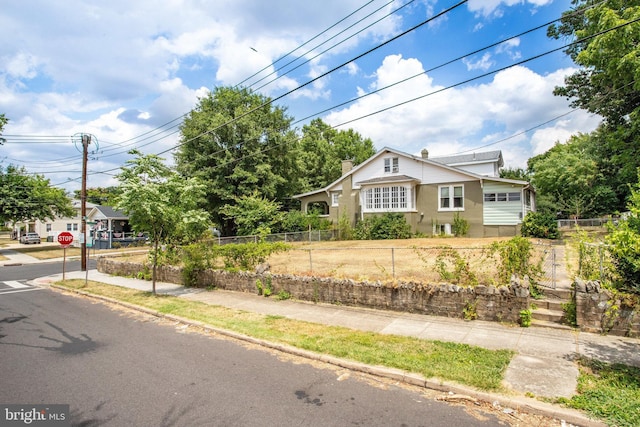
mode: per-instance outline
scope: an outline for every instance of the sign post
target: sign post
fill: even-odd
[[[61,246],[63,249],[63,277],[62,279],[64,282],[65,278],[66,255],[66,248],[70,246],[72,244],[73,240],[73,235],[69,232],[61,232],[58,236],[57,238],[58,242]]]

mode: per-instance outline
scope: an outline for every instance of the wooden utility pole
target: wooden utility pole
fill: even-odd
[[[81,200],[81,237],[82,235],[81,244],[81,271],[87,271],[87,248],[86,241],[87,243],[86,226],[86,190],[87,170],[88,146],[91,142],[91,135],[82,135],[83,157],[82,177]]]

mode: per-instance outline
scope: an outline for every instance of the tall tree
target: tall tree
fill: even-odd
[[[612,190],[616,198],[607,213],[623,210],[630,195],[630,185],[638,181],[636,171],[640,164],[640,0],[573,0],[574,9],[564,13],[560,24],[550,26],[548,35],[555,38],[571,38],[583,41],[568,48],[566,52],[581,68],[573,74],[565,78],[565,86],[555,88],[554,94],[570,99],[573,106],[601,115],[605,120],[593,134],[588,153],[596,163],[601,177],[600,181]],[[615,27],[621,27],[612,31],[604,32]]]
[[[603,116],[611,124],[620,124],[629,120],[629,115],[640,107],[640,10],[640,0],[572,0],[575,9],[564,13],[560,24],[551,26],[548,31],[548,36],[556,38],[565,37],[585,40],[568,48],[566,52],[581,68],[573,74],[565,79],[565,86],[556,88],[554,94],[572,99],[572,105]],[[618,29],[601,34],[600,33],[624,24],[630,24]]]
[[[299,147],[300,151],[298,158],[300,163],[302,191],[310,191],[324,187],[341,177],[341,160],[352,160],[355,166],[375,154],[375,149],[371,140],[363,137],[357,132],[351,129],[345,130],[337,130],[325,123],[320,119],[314,119],[310,124],[303,126]]]
[[[589,151],[592,137],[588,135],[573,136],[566,144],[557,144],[544,154],[529,159],[528,166],[532,174],[532,182],[540,197],[540,208],[551,213],[559,213],[563,216],[571,216],[580,217],[610,213],[611,207],[616,205],[616,200],[614,192],[602,178],[597,162],[593,158]]]
[[[115,207],[129,216],[129,222],[135,231],[148,233],[154,249],[152,255],[153,270],[152,275],[152,292],[156,294],[156,276],[158,260],[158,251],[160,244],[170,243],[175,244],[194,241],[206,231],[210,223],[208,213],[200,208],[204,198],[204,185],[196,178],[185,179],[163,163],[163,159],[155,155],[144,155],[133,149],[130,153],[136,156],[133,160],[129,160],[118,176],[121,186],[121,192],[117,197]]]
[[[224,206],[237,204],[238,197],[253,195],[257,191],[260,196],[281,204],[298,190],[298,166],[295,158],[296,138],[295,132],[290,129],[291,119],[284,108],[273,106],[270,99],[245,88],[219,87],[200,100],[196,108],[189,113],[181,128],[181,144],[176,154],[176,162],[179,171],[186,176],[199,178],[207,184],[206,191],[207,207],[214,221],[221,227],[224,234],[234,234],[238,229],[233,217],[226,216],[221,210]]]
[[[65,194],[64,190],[50,186],[50,182],[42,176],[28,174],[25,168],[10,165],[3,169],[0,165],[0,223],[12,222],[10,223],[39,220],[44,221],[48,219],[52,220],[57,217],[72,217],[75,213],[71,201]]]

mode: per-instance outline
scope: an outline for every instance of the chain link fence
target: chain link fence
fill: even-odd
[[[308,248],[294,248],[285,253],[272,255],[269,260],[272,272],[282,274],[312,275],[318,277],[334,277],[373,281],[389,281],[398,280],[425,283],[451,283],[463,286],[480,284],[497,285],[508,283],[509,278],[504,270],[499,254],[482,247],[358,247]],[[535,245],[530,262],[539,267],[539,273],[536,278],[537,285],[555,289],[556,284],[557,257],[555,247],[548,245]]]

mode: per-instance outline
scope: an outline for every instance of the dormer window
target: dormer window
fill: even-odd
[[[399,161],[398,157],[394,157],[392,158],[385,158],[384,161],[384,172],[387,173],[398,173],[399,171]]]

